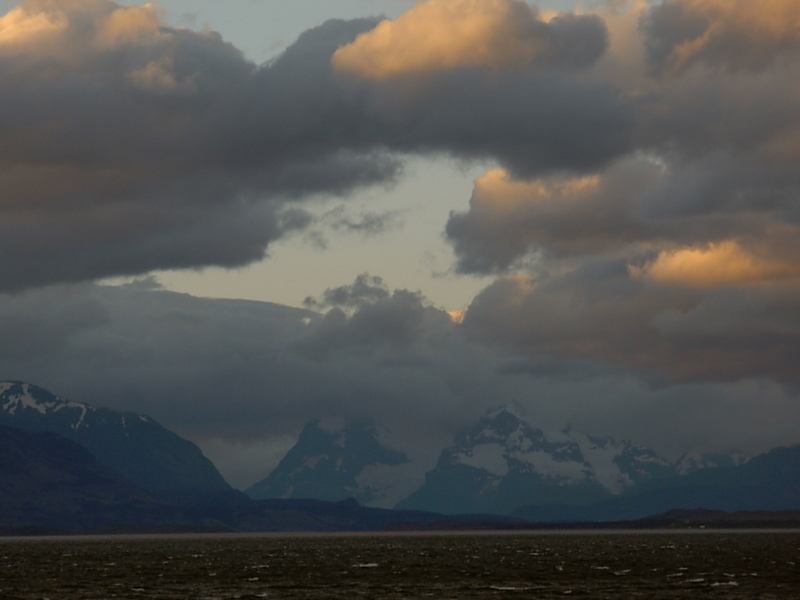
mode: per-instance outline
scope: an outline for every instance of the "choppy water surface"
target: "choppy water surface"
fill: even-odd
[[[219,536],[64,538],[0,540],[0,599],[92,599],[123,598],[210,599],[257,598],[289,599],[302,598],[392,599],[559,598],[570,596],[593,598],[682,598],[775,599],[800,598],[800,532],[702,533],[530,533],[433,535],[415,534],[312,536]]]

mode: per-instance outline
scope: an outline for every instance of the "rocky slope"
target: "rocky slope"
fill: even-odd
[[[141,519],[158,523],[164,515],[164,507],[154,498],[97,461],[91,453],[77,444],[51,432],[31,433],[19,429],[0,426],[0,523],[5,526],[70,527],[88,527]]]
[[[28,383],[6,381],[0,383],[0,424],[33,432],[53,432],[75,442],[93,454],[101,464],[120,474],[129,481],[145,490],[175,499],[185,498],[199,500],[234,492],[213,465],[194,444],[161,426],[150,417],[128,412],[120,412],[58,397],[44,389]]]

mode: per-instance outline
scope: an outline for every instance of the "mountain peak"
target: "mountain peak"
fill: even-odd
[[[197,493],[226,493],[230,488],[212,464],[193,443],[164,428],[151,418],[131,412],[122,412],[64,399],[38,386],[18,381],[0,381],[0,424],[32,432],[53,432],[77,443],[94,454],[103,465],[119,473],[133,483],[149,491],[193,495],[197,498]]]
[[[302,430],[295,445],[272,472],[266,478],[250,487],[247,492],[252,498],[310,498],[333,501],[355,497],[361,504],[377,504],[382,502],[401,478],[397,468],[407,464],[409,460],[404,453],[390,449],[381,442],[379,432],[372,421],[365,419],[349,420],[337,417],[311,420]]]
[[[523,422],[526,417],[526,411],[516,402],[511,402],[511,403],[498,406],[496,408],[487,410],[482,419],[483,420],[493,421],[499,418],[502,419],[508,419],[513,418]]]
[[[641,481],[673,473],[670,463],[654,452],[626,441],[618,442],[611,438],[595,437],[570,428],[555,437],[548,437],[542,430],[535,428],[513,407],[504,406],[488,412],[477,424],[464,430],[457,435],[452,446],[442,451],[436,468],[427,474],[425,484],[399,505],[403,508],[414,508],[448,513],[459,512],[483,512],[506,513],[523,504],[577,504],[600,500],[621,493]]]
[[[308,425],[330,434],[344,434],[351,424],[348,420],[342,417],[326,417],[311,421]]]
[[[65,409],[73,409],[74,419],[70,426],[75,431],[85,424],[86,412],[98,410],[93,406],[83,403],[69,401],[54,395],[43,388],[27,383],[16,381],[2,381],[0,385],[0,408],[10,415],[14,416],[27,410],[34,411],[43,416],[61,411]]]

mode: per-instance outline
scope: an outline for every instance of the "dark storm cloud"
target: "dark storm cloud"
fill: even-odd
[[[318,79],[319,69],[327,70],[330,52],[371,22],[332,25],[297,42],[312,59],[291,48],[276,64],[258,68],[214,34],[164,28],[152,7],[122,7],[100,0],[88,3],[25,4],[4,17],[4,32],[0,127],[4,133],[0,147],[0,219],[2,254],[0,273],[3,288],[11,289],[118,274],[140,273],[164,267],[237,266],[262,258],[268,244],[289,232],[306,227],[312,219],[288,200],[318,193],[341,194],[355,187],[394,178],[397,163],[379,149],[348,147],[347,133],[357,114],[331,99],[331,87]],[[330,47],[318,47],[321,36]]]
[[[456,157],[498,160],[516,175],[529,176],[554,170],[587,170],[601,166],[630,149],[632,118],[627,102],[609,84],[585,80],[551,70],[512,72],[487,81],[492,76],[479,69],[463,69],[439,75],[421,91],[406,99],[404,89],[413,84],[405,78],[372,84],[359,83],[368,94],[368,113],[381,121],[383,126],[381,143],[406,152],[435,151],[449,153]],[[587,97],[593,98],[591,103],[584,102]]]
[[[404,290],[396,290],[390,295],[375,294],[375,290],[383,293],[383,288],[373,288],[368,295],[357,300],[350,296],[337,303],[347,306],[357,303],[358,308],[349,319],[341,309],[335,308],[328,312],[321,322],[318,330],[301,344],[302,351],[315,358],[330,352],[352,349],[358,351],[374,352],[376,347],[388,345],[394,348],[406,348],[411,346],[421,337],[427,336],[439,327],[449,330],[453,329],[453,323],[447,314],[440,310],[425,305],[420,295]],[[336,302],[339,289],[325,294],[326,300]]]
[[[418,295],[400,290],[362,305],[350,317],[335,308],[326,315],[266,303],[203,299],[159,290],[146,282],[120,287],[56,286],[0,297],[0,328],[15,336],[0,340],[3,377],[36,382],[65,397],[109,407],[145,413],[203,445],[221,439],[229,450],[297,433],[310,418],[330,416],[370,418],[415,441],[414,447],[432,461],[458,428],[482,414],[493,366],[482,351],[464,344],[446,313],[426,305]],[[261,463],[250,465],[250,484],[275,465]]]
[[[631,122],[628,108],[609,84],[586,79],[575,69],[595,61],[605,47],[605,31],[599,18],[565,15],[547,25],[547,60],[530,68],[488,73],[482,66],[466,66],[427,82],[358,80],[331,67],[333,53],[376,25],[376,20],[332,21],[305,33],[277,59],[258,68],[215,34],[164,27],[153,7],[122,7],[105,0],[86,2],[24,3],[3,17],[2,70],[0,163],[2,240],[0,274],[3,289],[18,289],[61,281],[80,281],[110,275],[142,273],[158,268],[241,265],[262,258],[269,243],[311,223],[298,202],[310,195],[346,193],[355,187],[394,180],[399,170],[397,153],[442,152],[465,157],[496,158],[516,172],[529,174],[552,168],[591,168],[626,150]]]
[[[4,32],[0,126],[4,133],[0,142],[0,236],[3,259],[0,263],[2,288],[11,289],[118,274],[140,273],[163,267],[236,266],[262,258],[268,243],[310,223],[310,218],[286,199],[319,192],[342,193],[355,186],[393,178],[397,166],[383,154],[349,150],[323,125],[331,110],[325,96],[291,88],[286,80],[313,78],[314,72],[289,73],[277,66],[258,69],[216,35],[164,28],[152,7],[122,7],[100,0],[87,3],[26,3],[4,17]],[[321,131],[323,139],[313,139],[313,131]]]

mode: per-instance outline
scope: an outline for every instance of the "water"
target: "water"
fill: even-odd
[[[0,599],[104,599],[115,598],[212,599],[377,599],[592,598],[671,598],[779,599],[800,598],[800,531],[784,532],[640,532],[431,534],[255,535],[134,536],[75,538],[0,539]]]

